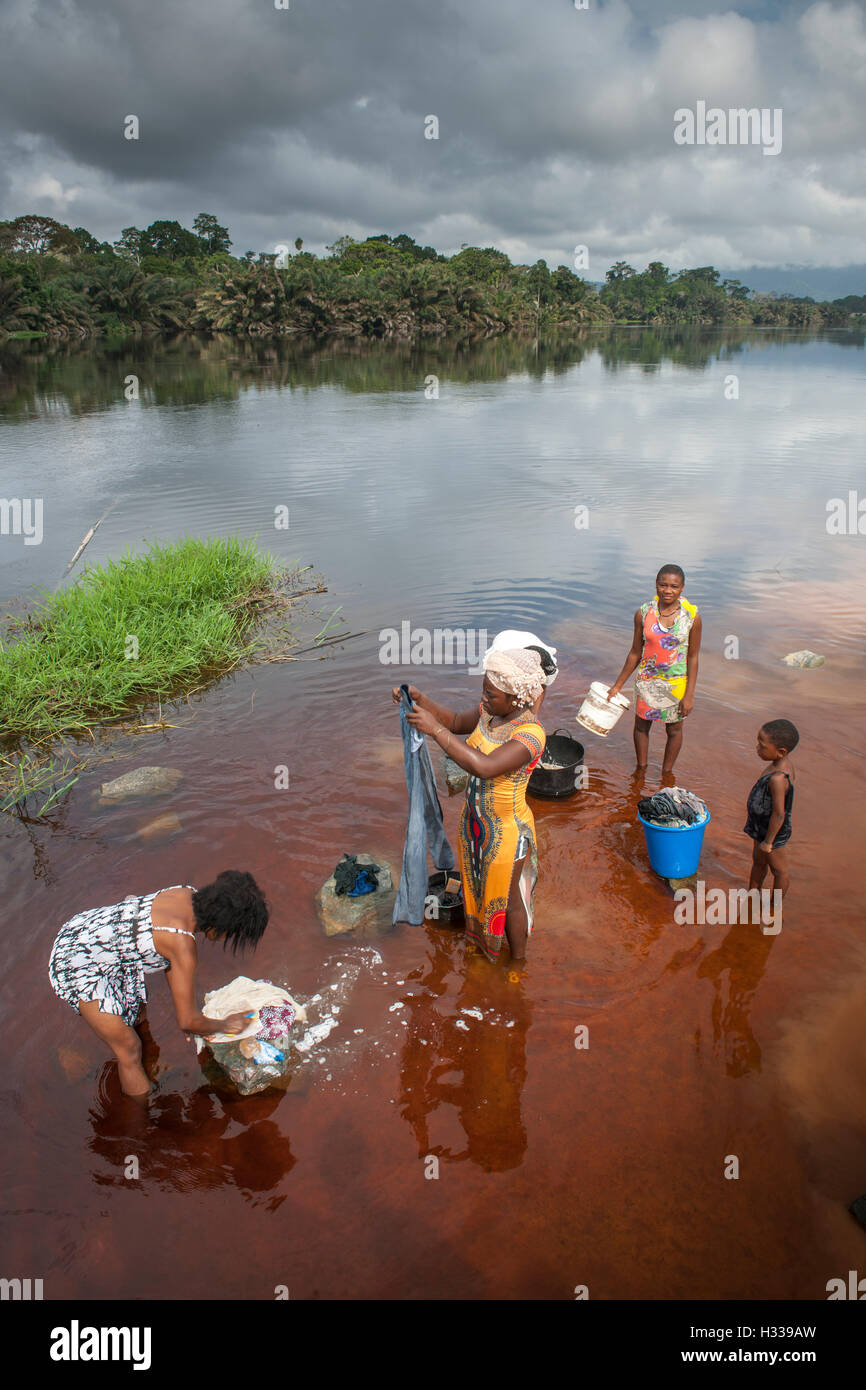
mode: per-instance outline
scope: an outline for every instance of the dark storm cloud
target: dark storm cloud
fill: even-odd
[[[739,4],[736,12],[713,4],[611,0],[579,12],[569,0],[378,0],[291,0],[290,10],[276,10],[271,0],[66,0],[37,7],[28,0],[8,0],[2,15],[0,118],[4,131],[3,215],[41,210],[114,239],[123,225],[211,210],[230,225],[237,249],[268,246],[301,233],[312,249],[340,234],[406,230],[449,251],[464,241],[494,242],[521,259],[567,260],[576,241],[589,243],[603,260],[623,253],[640,262],[656,255],[671,261],[863,260],[863,98],[860,75],[866,36],[862,4]],[[673,110],[702,98],[710,104],[785,107],[783,156],[763,159],[760,149],[693,150],[672,143]],[[141,139],[124,140],[122,122],[129,113],[140,117]],[[440,140],[424,140],[424,117],[439,118]]]

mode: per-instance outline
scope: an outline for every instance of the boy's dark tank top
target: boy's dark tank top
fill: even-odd
[[[749,794],[747,805],[748,820],[746,825],[766,833],[772,812],[772,792],[769,779],[775,774],[771,771],[762,775],[755,783]],[[774,842],[791,838],[791,812],[794,795],[794,787],[789,774],[784,773],[788,780],[785,798],[785,815],[783,823],[775,838]]]

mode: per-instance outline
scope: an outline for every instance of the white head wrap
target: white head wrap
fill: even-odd
[[[521,648],[503,651],[489,650],[484,661],[484,671],[491,683],[498,689],[515,696],[522,706],[531,705],[544,689],[543,671],[538,653]]]
[[[551,658],[555,663],[557,649],[544,642],[534,634],[528,631],[504,630],[495,636],[486,655],[493,651],[503,651],[531,647],[539,647],[547,651]],[[558,669],[549,674],[542,673],[542,679],[545,687],[550,686],[556,678]]]

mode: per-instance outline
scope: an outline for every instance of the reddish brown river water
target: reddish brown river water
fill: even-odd
[[[3,555],[7,598],[56,579],[87,526],[115,494],[122,500],[93,542],[94,561],[155,533],[239,531],[318,566],[357,638],[324,658],[239,673],[177,712],[176,728],[128,741],[40,821],[2,820],[3,1232],[8,1274],[44,1279],[45,1298],[271,1298],[284,1285],[292,1298],[571,1299],[582,1285],[593,1299],[826,1298],[826,1282],[862,1265],[864,1236],[845,1206],[866,1189],[866,963],[859,873],[866,860],[863,808],[863,537],[828,534],[825,501],[856,487],[863,367],[857,343],[757,338],[739,344],[740,402],[722,401],[731,345],[714,338],[680,358],[627,333],[553,364],[480,358],[475,375],[440,361],[441,399],[423,401],[424,356],[375,358],[379,379],[358,381],[358,360],[325,359],[318,384],[289,361],[234,365],[230,352],[205,364],[220,388],[204,392],[199,361],[101,360],[89,402],[73,396],[75,360],[16,370],[22,388],[5,437],[17,462],[2,487],[46,496],[46,543]],[[459,668],[382,665],[379,632],[407,620],[417,627],[531,628],[560,649],[561,672],[544,705],[543,723],[574,732],[585,743],[589,785],[562,803],[533,800],[540,864],[535,927],[523,972],[468,954],[460,933],[431,925],[356,939],[324,937],[313,896],[344,851],[365,851],[399,869],[407,807],[398,721],[388,693],[403,678],[459,709],[477,700],[478,678]],[[268,892],[273,918],[257,954],[236,962],[208,942],[200,946],[200,993],[242,972],[284,982],[299,999],[338,997],[332,1029],[299,1066],[290,1089],[243,1098],[211,1084],[175,1023],[165,980],[150,977],[148,1062],[158,1086],[146,1108],[124,1097],[99,1042],[49,988],[46,963],[58,926],[75,911],[180,882],[203,883],[224,867],[250,868]],[[671,889],[651,872],[636,809],[630,716],[605,740],[580,731],[573,718],[591,679],[613,679],[628,648],[632,614],[664,560],[680,561],[705,622],[701,674],[676,777],[712,809],[699,871],[709,888],[746,885],[745,795],[760,772],[754,734],[766,718],[786,716],[800,728],[790,890],[778,935],[750,925],[677,925]],[[181,768],[184,782],[157,802],[98,807],[97,783],[145,762]],[[127,371],[158,377],[153,400],[132,418],[120,403]],[[165,841],[141,841],[136,830],[162,811],[177,812],[183,832]],[[819,670],[789,670],[778,657],[806,646],[828,658]],[[291,536],[270,542],[266,519],[281,502],[292,507]],[[447,830],[455,844],[461,796],[448,797],[440,775]],[[645,788],[658,786],[661,751],[656,730]],[[574,528],[576,505],[589,506],[589,529]],[[289,788],[274,789],[276,766],[289,768]],[[186,399],[166,382],[195,379]]]

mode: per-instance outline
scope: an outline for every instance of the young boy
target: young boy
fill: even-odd
[[[751,789],[747,804],[747,821],[743,831],[755,841],[749,887],[761,889],[768,867],[773,875],[773,889],[786,893],[789,883],[785,846],[791,835],[791,811],[794,793],[793,769],[788,756],[799,743],[799,732],[789,720],[775,719],[764,724],[757,734],[757,754],[763,761],[772,763],[770,770],[762,775]]]

